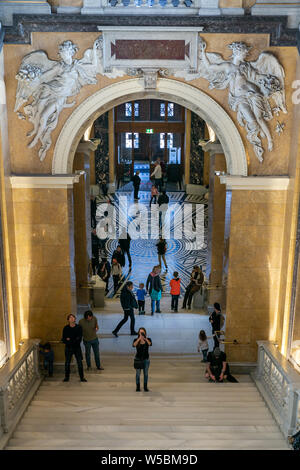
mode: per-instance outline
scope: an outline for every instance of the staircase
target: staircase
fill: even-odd
[[[107,450],[122,449],[169,449],[173,450],[188,449],[194,450],[199,449],[288,449],[286,442],[250,377],[246,375],[236,376],[240,383],[226,383],[220,384],[208,383],[204,377],[205,365],[200,363],[199,356],[152,356],[149,372],[149,393],[135,391],[135,372],[133,368],[133,356],[108,356],[102,358],[104,371],[86,372],[87,383],[80,383],[77,373],[73,373],[69,383],[62,383],[63,375],[57,375],[51,379],[45,379],[16,429],[6,448],[7,450],[28,449],[103,449]]]

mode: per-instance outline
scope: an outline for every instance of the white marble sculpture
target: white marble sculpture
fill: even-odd
[[[26,115],[34,128],[27,134],[34,139],[28,144],[31,149],[40,141],[39,157],[41,161],[45,158],[47,151],[51,145],[51,134],[57,125],[60,113],[63,108],[72,107],[76,101],[67,102],[68,98],[77,95],[84,85],[97,83],[97,74],[104,74],[112,77],[124,75],[124,71],[112,71],[106,74],[103,69],[103,41],[101,35],[94,43],[92,49],[87,49],[84,53],[83,58],[78,60],[72,58],[79,49],[72,41],[68,40],[59,45],[59,61],[49,60],[47,54],[43,51],[35,51],[25,56],[16,77],[18,81],[15,109],[20,119],[26,119]],[[32,96],[30,103],[23,107],[24,115],[18,110],[29,101]]]
[[[252,145],[258,160],[262,163],[264,150],[262,144],[261,138],[267,138],[268,150],[273,151],[273,140],[267,124],[272,119],[274,114],[278,115],[280,111],[287,113],[285,102],[284,77],[284,70],[275,56],[269,52],[262,52],[256,61],[245,61],[250,48],[244,42],[235,42],[228,45],[232,52],[231,60],[224,60],[220,54],[206,53],[206,42],[199,37],[198,62],[198,69],[194,73],[186,72],[187,73],[177,72],[175,76],[182,76],[187,80],[193,80],[201,76],[209,81],[209,88],[223,89],[228,88],[229,92],[228,102],[231,109],[236,112],[239,124],[247,129],[247,138]],[[276,107],[271,108],[272,100]]]

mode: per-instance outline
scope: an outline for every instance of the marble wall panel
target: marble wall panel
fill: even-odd
[[[29,189],[13,189],[13,211],[16,222],[14,229],[16,247],[15,266],[16,273],[13,279],[13,290],[18,303],[22,337],[40,337],[43,341],[60,339],[53,332],[63,312],[64,316],[72,311],[72,265],[73,261],[70,254],[70,217],[73,217],[73,213],[69,206],[71,202],[67,189]],[[36,318],[36,312],[39,312],[40,317]]]
[[[232,190],[232,197],[228,280],[226,310],[227,315],[226,326],[226,337],[250,343],[243,351],[244,358],[247,350],[249,355],[247,361],[255,361],[257,352],[256,340],[276,340],[276,329],[279,305],[279,299],[281,279],[284,221],[285,213],[286,191],[262,191]],[[230,346],[228,350],[230,360],[238,360],[238,349]]]

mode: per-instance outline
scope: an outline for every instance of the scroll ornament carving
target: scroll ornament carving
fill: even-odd
[[[93,48],[85,51],[82,59],[72,59],[79,48],[70,40],[64,41],[59,47],[60,60],[56,61],[50,60],[44,51],[35,51],[27,55],[23,59],[17,75],[18,84],[16,96],[15,111],[20,119],[28,119],[33,125],[33,129],[26,135],[33,138],[28,146],[33,149],[40,141],[39,157],[42,162],[52,142],[51,133],[56,128],[61,111],[65,108],[74,106],[76,99],[68,103],[68,98],[76,96],[84,85],[97,83],[97,74],[102,74],[112,78],[125,75],[126,71],[114,69],[104,72],[103,65],[103,40],[101,36],[94,41]],[[19,111],[23,108],[23,113]]]
[[[261,139],[266,137],[268,150],[273,151],[273,140],[267,122],[273,119],[274,115],[278,116],[281,111],[286,114],[284,79],[284,70],[275,56],[269,52],[262,52],[256,61],[245,61],[250,49],[244,42],[235,42],[228,45],[232,52],[231,60],[224,60],[220,54],[206,52],[206,43],[200,36],[198,47],[198,66],[196,71],[177,71],[174,76],[183,77],[188,81],[201,77],[209,81],[209,88],[224,89],[228,88],[229,92],[228,101],[230,108],[237,113],[237,118],[239,125],[246,128],[248,141],[253,145],[254,151],[259,161],[263,161],[264,148]]]

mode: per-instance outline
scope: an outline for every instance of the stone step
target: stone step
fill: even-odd
[[[117,431],[107,432],[104,434],[101,432],[82,432],[79,437],[78,432],[62,431],[51,431],[47,430],[46,432],[34,431],[18,431],[14,433],[13,438],[16,439],[22,439],[24,442],[29,440],[38,439],[52,440],[61,439],[61,440],[70,439],[79,441],[84,440],[110,441],[113,442],[115,438],[127,440],[139,440],[141,437],[141,433],[136,431],[132,431],[129,438],[127,431]],[[147,434],[147,440],[169,439],[186,440],[201,440],[213,441],[216,437],[215,431],[209,433],[207,432],[185,432],[184,435],[180,432],[169,432],[165,433],[162,431],[149,431]],[[271,440],[282,439],[282,434],[278,431],[264,433],[260,433],[256,431],[240,433],[240,431],[230,432],[224,433],[216,439],[229,440],[237,439],[250,440]]]
[[[289,447],[283,443],[281,439],[276,439],[269,441],[251,439],[247,440],[230,440],[216,439],[216,437],[210,442],[205,441],[199,442],[199,440],[193,441],[188,441],[183,439],[148,440],[147,436],[142,440],[119,440],[115,439],[109,444],[109,449],[139,449],[143,450],[166,449],[171,449],[175,450],[184,449],[204,449],[208,450],[227,449],[241,449],[245,450],[250,449],[278,449],[283,450]],[[103,449],[107,450],[107,442],[98,440],[90,440],[86,442],[79,439],[77,441],[65,439],[64,440],[56,439],[46,441],[37,439],[30,440],[25,442],[21,439],[16,439],[12,438],[6,450],[29,449],[90,449]]]
[[[75,425],[93,425],[98,422],[104,425],[121,425],[140,426],[145,422],[145,418],[136,419],[138,418],[121,418],[113,416],[103,418],[87,417],[83,418],[81,414],[70,418],[62,417],[53,417],[55,418],[41,416],[29,417],[25,416],[22,420],[22,424],[26,424],[35,425],[33,424],[43,425],[46,430],[49,425],[71,423]],[[263,418],[240,417],[224,416],[223,417],[191,418],[175,418],[169,417],[167,421],[169,425],[177,425],[179,424],[185,426],[207,426],[209,425],[218,426],[225,423],[222,420],[226,419],[226,424],[229,426],[244,426],[246,421],[249,425],[262,426],[270,426],[274,425],[273,417]],[[147,422],[152,425],[157,425],[166,424],[166,418],[147,418]]]
[[[217,432],[226,435],[232,432],[241,435],[245,433],[258,433],[262,434],[277,433],[281,434],[276,424],[270,425],[224,425],[224,423],[218,424],[217,426],[209,425],[202,425],[198,431],[198,426],[195,422],[193,425],[184,425],[176,424],[168,425],[164,424],[158,425],[146,425],[146,424],[131,426],[133,425],[93,424],[87,425],[86,424],[47,424],[47,432],[74,432],[83,434],[88,433],[109,433],[124,432],[128,433],[141,432],[150,432],[181,433],[185,434],[199,432],[204,434]],[[18,427],[16,432],[45,432],[45,426],[42,424],[20,424]]]
[[[67,397],[60,401],[42,400],[39,398],[34,399],[29,406],[41,408],[46,408],[53,407],[51,408],[72,407],[83,407],[106,406],[110,404],[113,399],[109,397],[101,398],[101,402],[99,399],[75,398],[67,399]],[[211,406],[211,400],[204,401],[200,399],[187,399],[177,399],[176,402],[172,400],[158,398],[160,406],[162,404],[165,406],[196,407],[207,409]],[[234,402],[236,401],[226,402],[226,407],[231,406],[238,408],[250,407],[251,409],[264,407],[265,405],[263,401],[247,402],[245,399],[244,401]],[[150,403],[153,404],[153,399],[150,397],[143,397],[143,402],[146,406]],[[218,402],[213,404],[214,408],[220,409],[224,408],[224,403]],[[137,400],[134,396],[126,399],[127,403],[135,404]],[[117,405],[118,404],[120,397],[114,397]]]

